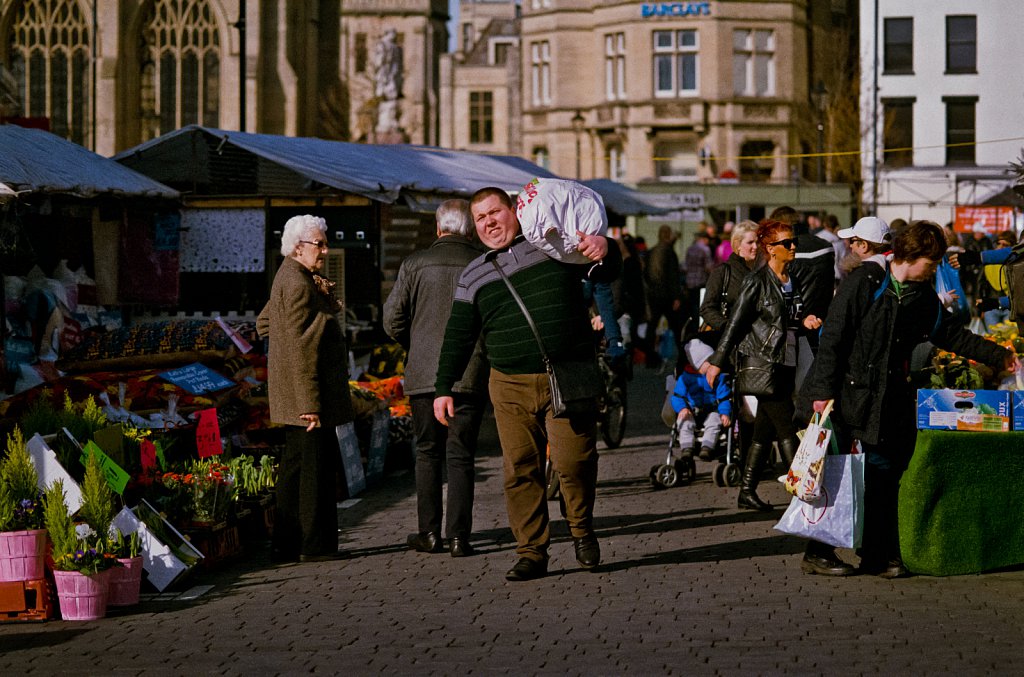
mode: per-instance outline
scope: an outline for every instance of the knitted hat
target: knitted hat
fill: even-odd
[[[713,353],[712,348],[698,339],[692,339],[684,345],[684,353],[687,359],[694,368],[699,368]]]

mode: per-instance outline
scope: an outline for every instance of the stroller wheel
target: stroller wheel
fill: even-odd
[[[725,486],[735,487],[740,485],[741,479],[741,470],[739,464],[731,463],[724,466],[723,473],[723,477],[725,482]]]
[[[723,463],[717,463],[713,472],[713,479],[715,486],[722,487],[727,486],[724,474],[726,465]]]
[[[665,488],[670,488],[676,486],[679,481],[679,475],[674,464],[664,464],[657,467],[656,471],[655,482]]]

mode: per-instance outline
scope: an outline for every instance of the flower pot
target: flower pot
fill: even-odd
[[[123,566],[110,569],[108,606],[127,606],[139,603],[141,582],[143,567],[141,555],[133,558],[123,559],[117,559]]]
[[[108,599],[110,569],[94,574],[85,574],[75,571],[54,571],[61,616],[64,620],[95,620],[105,617]]]
[[[32,530],[28,531],[4,532],[0,533],[0,582],[13,582],[39,580],[44,577],[47,537],[47,532],[43,530]]]

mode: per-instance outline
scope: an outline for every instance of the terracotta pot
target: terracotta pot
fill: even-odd
[[[117,559],[123,566],[110,569],[108,606],[127,606],[139,603],[143,563],[141,555],[130,559]]]
[[[75,571],[53,571],[58,595],[61,617],[65,620],[96,620],[106,616],[109,590],[109,575],[111,570],[108,569],[95,574],[85,574]]]
[[[47,538],[47,531],[41,530],[36,530],[9,532],[0,532],[0,582],[16,582],[42,579],[44,575]]]

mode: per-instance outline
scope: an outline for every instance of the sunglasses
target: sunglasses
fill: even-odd
[[[770,246],[781,246],[787,249],[794,249],[796,245],[796,238],[789,238],[767,243]]]
[[[316,247],[319,249],[325,249],[328,247],[328,243],[323,240],[313,241],[299,240],[300,243],[308,244]]]

